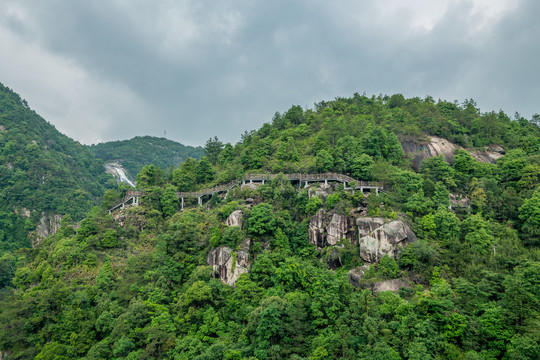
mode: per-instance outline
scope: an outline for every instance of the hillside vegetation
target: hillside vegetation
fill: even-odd
[[[35,228],[41,217],[55,214],[62,215],[69,215],[76,220],[80,220],[92,206],[96,205],[105,190],[107,181],[114,180],[104,173],[103,166],[86,147],[60,133],[50,124],[29,108],[27,103],[11,90],[0,83],[0,255],[6,251],[30,246],[28,233]]]
[[[140,204],[109,214],[106,210],[121,198],[126,188],[106,191],[101,208],[94,208],[77,228],[65,221],[58,233],[31,250],[19,251],[3,262],[16,268],[15,276],[6,278],[0,297],[0,349],[8,359],[301,359],[538,359],[540,352],[540,131],[536,116],[530,121],[517,115],[513,120],[501,112],[480,113],[472,100],[461,104],[400,96],[370,97],[358,95],[322,102],[307,110],[295,105],[255,131],[246,132],[238,144],[224,144],[216,137],[208,139],[201,160],[187,158],[179,167],[168,170],[146,164],[137,175],[137,185],[144,193]],[[193,191],[242,179],[245,173],[320,173],[330,171],[349,174],[357,180],[382,181],[385,191],[378,194],[347,190],[340,183],[293,184],[283,175],[261,184],[235,187],[226,197],[215,194],[198,207],[197,200],[187,200],[182,212],[176,191]],[[495,164],[478,162],[465,149],[458,150],[451,165],[441,156],[425,159],[416,173],[399,140],[426,141],[427,134],[446,138],[472,151],[495,145],[502,146],[506,153]],[[358,222],[370,220],[409,226],[417,239],[368,263],[361,249]],[[313,239],[318,219],[340,219],[348,225],[334,243],[326,232],[322,241]],[[397,291],[375,291],[383,281],[400,279],[403,285]]]
[[[91,151],[93,151],[97,158],[101,159],[106,162],[111,161],[117,161],[128,171],[133,179],[144,165],[153,164],[167,170],[171,166],[176,167],[188,157],[199,160],[204,154],[203,149],[199,147],[186,146],[168,139],[149,136],[139,136],[128,140],[106,142],[90,146]]]

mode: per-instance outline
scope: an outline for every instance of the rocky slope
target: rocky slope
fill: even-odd
[[[13,250],[20,247],[30,246],[29,232],[34,231],[42,237],[50,235],[57,228],[55,218],[68,214],[75,220],[80,220],[93,206],[97,205],[110,180],[114,186],[113,179],[104,172],[103,163],[95,158],[93,154],[84,146],[57,131],[55,127],[35,113],[21,97],[0,83],[0,223],[0,255],[6,250]]]
[[[436,136],[427,136],[427,141],[407,140],[402,140],[401,143],[404,153],[408,155],[411,159],[413,167],[418,170],[420,166],[421,161],[427,158],[442,155],[448,163],[453,164],[454,155],[456,151],[464,148],[445,139],[440,138]],[[474,150],[470,151],[472,156],[479,161],[493,163],[498,159],[503,156],[505,152],[502,147],[494,145],[483,150],[484,151]]]

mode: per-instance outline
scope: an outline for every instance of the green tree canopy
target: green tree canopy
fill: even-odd
[[[262,203],[257,205],[252,209],[250,217],[248,221],[248,232],[253,235],[269,235],[273,233],[275,229],[276,223],[273,213],[272,205],[266,203]]]
[[[219,156],[221,152],[224,148],[224,144],[219,140],[217,136],[214,136],[214,138],[209,138],[206,143],[204,147],[204,152],[209,161],[213,164],[216,164],[218,160]]]

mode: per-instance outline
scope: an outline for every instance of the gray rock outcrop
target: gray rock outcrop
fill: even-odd
[[[416,236],[409,227],[402,220],[396,220],[388,222],[381,218],[358,218],[357,222],[359,234],[359,248],[361,257],[367,262],[372,263],[378,262],[385,254],[394,258],[402,247],[411,242],[416,241]]]
[[[248,273],[251,265],[249,261],[249,239],[246,239],[240,250],[235,252],[230,248],[226,246],[221,246],[210,251],[207,258],[207,262],[213,269],[216,272],[223,283],[229,285],[234,286],[240,275],[244,273]]]
[[[401,143],[404,153],[412,155],[412,164],[415,169],[419,169],[421,161],[427,158],[436,156],[443,155],[446,161],[452,164],[453,163],[454,153],[459,147],[444,139],[434,136],[429,136],[427,142],[409,141],[402,141]]]
[[[24,207],[22,207],[19,209],[15,208],[14,211],[16,215],[19,215],[23,217],[30,218],[31,216],[31,211],[28,209]]]
[[[320,209],[310,220],[308,230],[309,241],[318,248],[322,248],[326,246],[332,246],[337,244],[340,239],[344,238],[354,242],[355,238],[355,232],[353,228],[353,222],[348,216],[331,213],[327,214],[324,209]]]
[[[320,197],[322,200],[326,199],[329,195],[331,189],[331,185],[322,183],[323,184],[317,185],[314,188],[313,186],[309,186],[308,191],[308,197],[310,198],[314,196]]]
[[[402,148],[404,152],[412,157],[412,164],[415,169],[419,169],[421,161],[427,158],[440,155],[443,155],[445,159],[448,163],[453,164],[454,154],[458,149],[463,149],[462,147],[442,138],[435,136],[429,136],[426,141],[407,140],[401,141]],[[498,158],[502,157],[505,151],[503,148],[497,145],[493,145],[482,151],[470,151],[471,156],[477,160],[486,163],[494,163]]]
[[[470,198],[459,195],[453,194],[449,194],[450,207],[451,209],[460,208],[469,208],[470,206]]]
[[[358,228],[359,234],[359,238],[361,238],[365,236],[367,236],[375,230],[383,225],[385,221],[383,218],[364,217],[362,218],[358,218],[356,221]]]
[[[365,273],[370,269],[371,264],[364,264],[364,265],[358,268],[352,269],[348,272],[348,277],[349,281],[352,285],[356,287],[360,285],[360,280],[364,277]]]
[[[324,210],[320,209],[315,215],[310,218],[308,229],[308,233],[309,241],[318,248],[324,247],[324,222],[323,220]]]
[[[57,232],[60,227],[60,223],[63,216],[54,214],[52,215],[48,215],[42,214],[42,215],[34,233],[30,235],[32,246],[34,247],[40,244],[42,240],[48,237],[53,235]]]
[[[228,226],[237,226],[242,227],[242,221],[243,215],[242,210],[235,210],[230,214],[225,223]]]
[[[248,189],[255,190],[260,186],[263,184],[254,182],[249,183],[250,182],[243,184],[239,187],[242,189]]]
[[[330,222],[326,228],[327,232],[326,243],[329,245],[336,245],[341,238],[347,238],[350,226],[349,220],[347,216],[343,215],[339,215],[334,213],[332,217]]]
[[[486,150],[484,151],[471,151],[470,153],[473,158],[481,162],[488,163],[495,163],[497,159],[501,158],[504,154],[497,151]],[[496,147],[499,148],[501,147]]]
[[[375,283],[373,290],[374,292],[391,291],[396,292],[400,290],[402,288],[409,288],[411,287],[408,282],[405,281],[401,279],[390,279],[392,280],[387,280]]]

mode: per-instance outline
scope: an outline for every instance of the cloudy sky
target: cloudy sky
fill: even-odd
[[[540,111],[540,0],[324,0],[273,1],[141,0],[74,1],[70,0],[0,0],[0,81],[20,94],[38,113],[64,133],[85,144],[144,135],[162,136],[191,145],[199,145],[215,134],[224,141],[237,142],[244,131],[258,128],[262,123],[270,121],[275,111],[284,112],[293,104],[311,108],[315,102],[364,92],[368,95],[401,93],[408,97],[429,95],[450,101],[474,98],[482,111],[503,110],[512,116],[516,111],[528,118]]]

